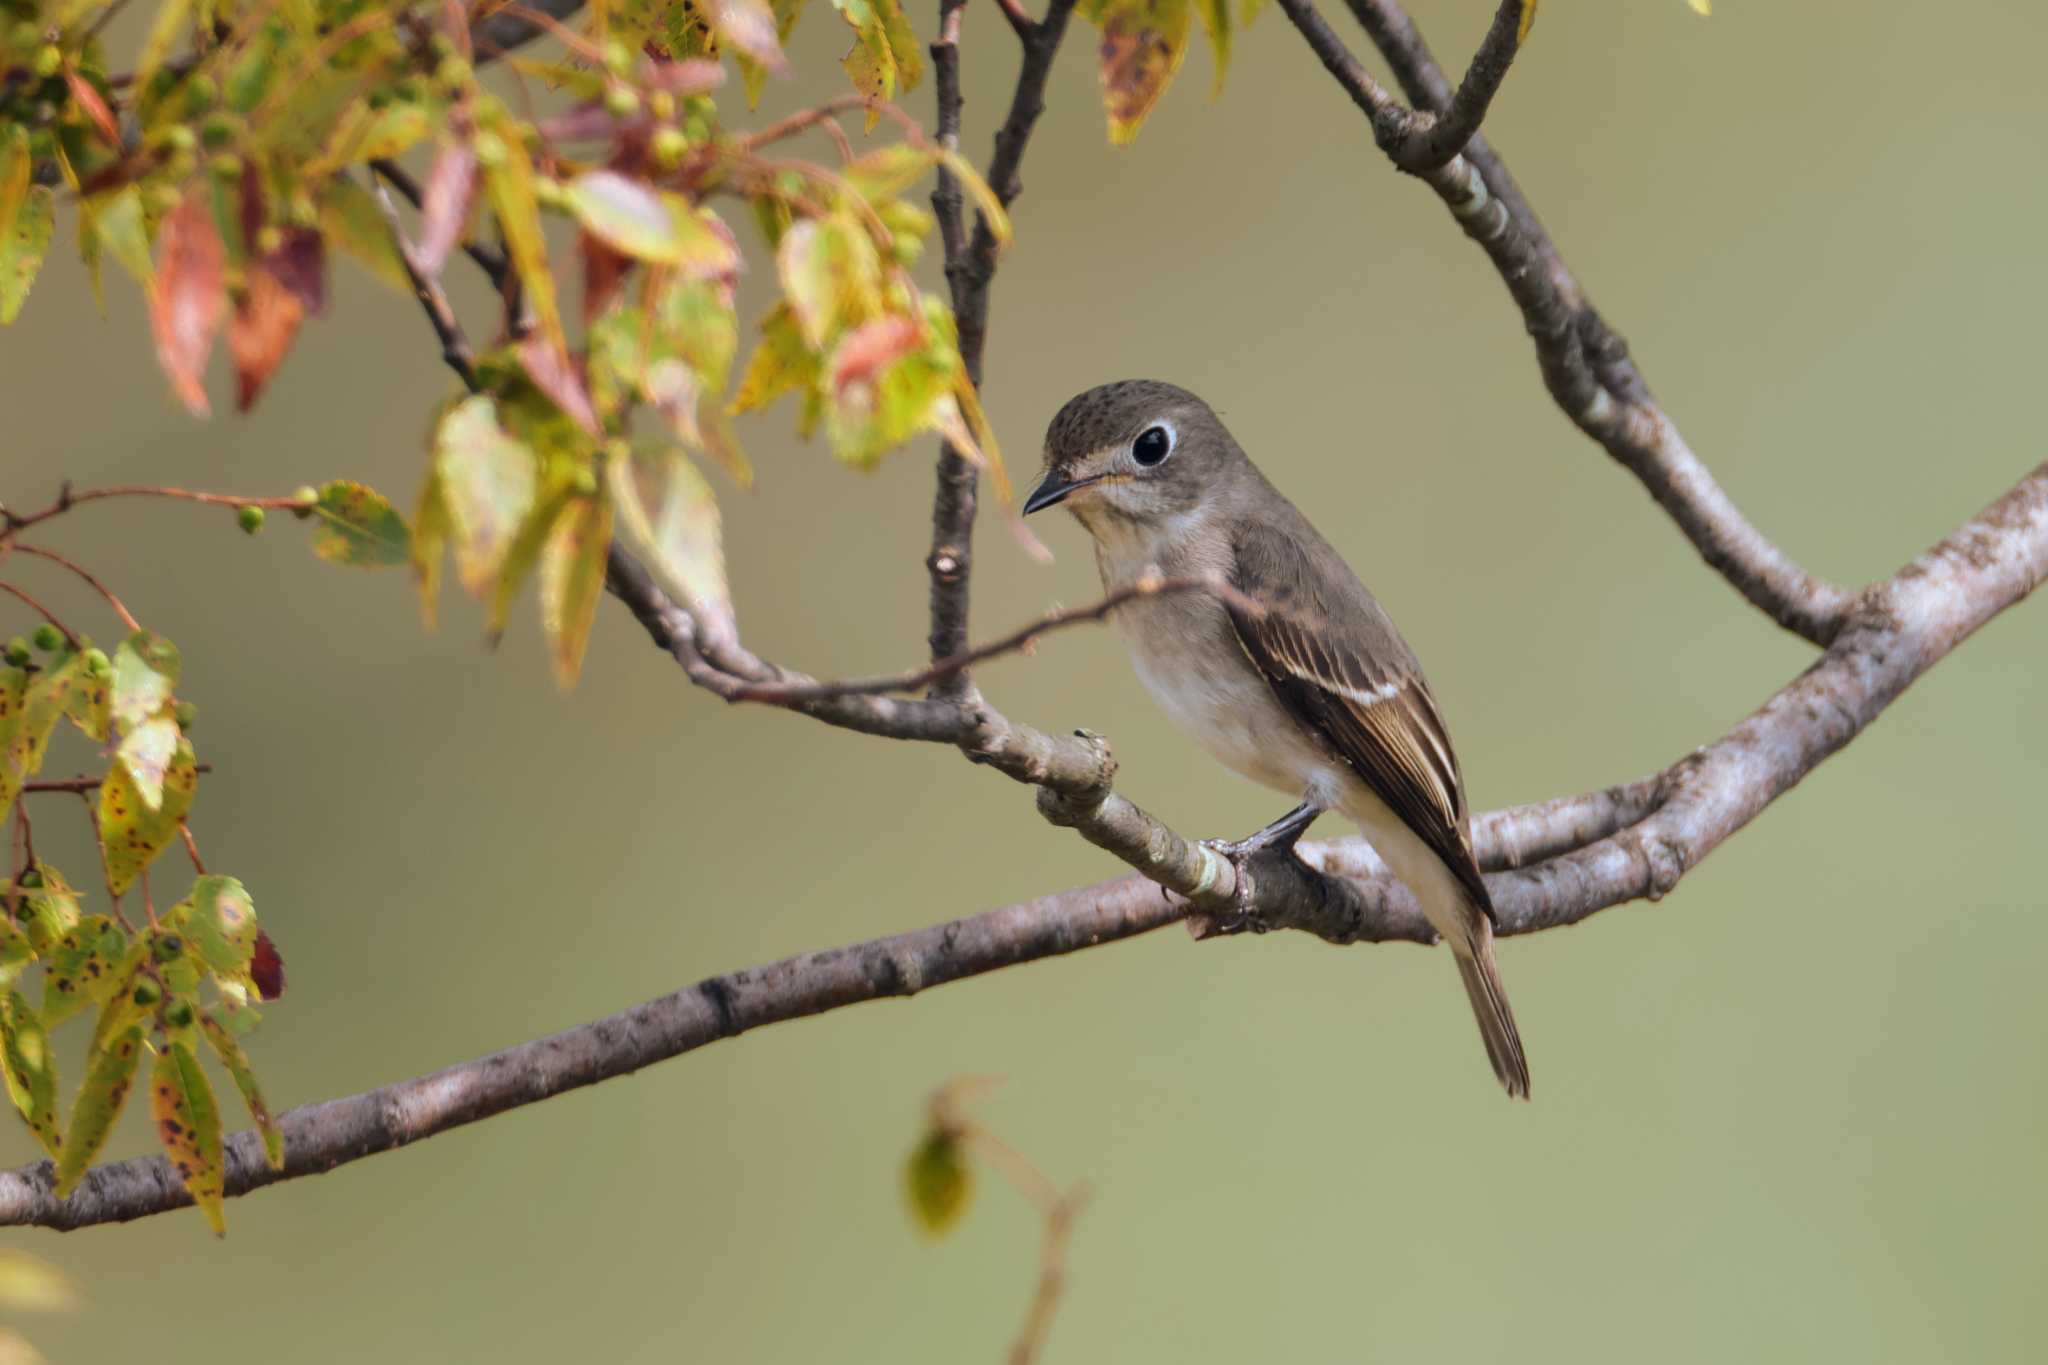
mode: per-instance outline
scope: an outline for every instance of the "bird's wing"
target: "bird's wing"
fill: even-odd
[[[1372,597],[1337,560],[1335,569],[1323,572],[1296,539],[1268,530],[1249,530],[1238,539],[1233,586],[1264,609],[1261,614],[1227,603],[1239,642],[1288,712],[1353,769],[1388,807],[1440,857],[1490,919],[1493,910],[1470,843],[1469,817],[1460,769],[1441,716],[1414,657]]]

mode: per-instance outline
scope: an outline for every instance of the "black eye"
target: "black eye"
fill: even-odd
[[[1153,467],[1162,463],[1171,453],[1173,446],[1173,436],[1167,428],[1155,425],[1141,432],[1132,444],[1132,457],[1137,464],[1144,467]]]

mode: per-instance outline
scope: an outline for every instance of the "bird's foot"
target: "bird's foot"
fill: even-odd
[[[1222,915],[1202,915],[1200,925],[1191,919],[1189,925],[1197,938],[1249,932],[1264,932],[1267,927],[1256,911],[1256,886],[1249,866],[1255,857],[1269,850],[1291,851],[1310,824],[1322,813],[1323,808],[1312,803],[1305,803],[1243,840],[1203,840],[1200,846],[1224,858],[1231,865],[1234,875],[1232,912]]]

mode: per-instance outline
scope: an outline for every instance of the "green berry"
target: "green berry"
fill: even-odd
[[[615,75],[623,76],[632,68],[633,52],[624,42],[616,39],[606,41],[603,54],[606,67]]]
[[[165,1022],[170,1028],[180,1029],[191,1027],[195,1018],[194,1010],[189,1002],[180,1000],[172,1002],[166,1009],[164,1016]]]
[[[654,118],[665,122],[674,119],[676,108],[675,99],[671,92],[657,89],[648,96],[648,108]]]
[[[219,101],[219,88],[217,82],[210,76],[203,73],[195,73],[187,78],[185,89],[185,107],[190,114],[197,115],[213,108]]]
[[[213,175],[222,180],[235,180],[241,177],[244,167],[243,159],[236,153],[229,151],[221,151],[213,154],[209,161],[209,167]]]
[[[237,510],[237,523],[244,532],[250,535],[255,535],[263,529],[266,517],[265,510],[257,506],[243,506]]]
[[[32,637],[35,647],[45,652],[55,651],[64,643],[66,638],[62,631],[53,624],[45,622],[36,628]]]
[[[472,144],[472,149],[480,165],[489,168],[501,167],[510,153],[503,139],[495,133],[487,130],[476,134]]]
[[[651,140],[650,149],[657,166],[664,170],[670,170],[679,164],[688,149],[689,142],[680,131],[672,127],[663,127],[656,132]]]
[[[320,500],[320,495],[318,490],[309,485],[302,485],[294,490],[292,497],[297,505],[292,509],[294,517],[303,520],[310,516]]]
[[[86,650],[84,654],[84,666],[88,676],[97,679],[103,679],[111,674],[111,663],[105,652],[95,646]]]
[[[215,113],[206,118],[201,127],[199,135],[201,143],[209,150],[219,150],[230,146],[236,139],[238,128],[236,120],[226,113]]]
[[[8,664],[21,668],[31,662],[32,656],[28,640],[21,636],[14,636],[6,643],[4,656]]]
[[[136,1007],[150,1008],[156,1005],[162,998],[161,987],[153,980],[144,978],[136,982],[131,998]]]
[[[179,701],[174,710],[174,718],[181,731],[189,733],[195,724],[199,710],[195,703],[187,701]]]
[[[641,104],[638,94],[632,89],[624,85],[612,85],[606,90],[605,101],[606,110],[616,119],[623,120],[632,118],[640,112]]]
[[[451,55],[444,58],[438,63],[434,74],[436,82],[445,88],[452,91],[469,85],[475,76],[470,62],[459,56]]]
[[[194,152],[198,146],[198,138],[191,128],[182,124],[175,124],[163,130],[162,139],[163,145],[172,152]]]
[[[37,54],[34,63],[34,71],[39,78],[48,79],[54,77],[62,70],[63,56],[61,49],[53,44],[42,47]]]

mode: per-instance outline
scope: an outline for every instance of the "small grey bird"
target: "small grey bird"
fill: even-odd
[[[1377,601],[1301,512],[1262,475],[1207,404],[1184,389],[1155,381],[1126,381],[1091,389],[1067,403],[1048,426],[1045,476],[1023,506],[1026,514],[1063,503],[1092,536],[1104,589],[1112,593],[1146,576],[1219,578],[1266,609],[1257,615],[1203,593],[1139,598],[1113,615],[1142,682],[1171,718],[1225,765],[1257,782],[1300,798],[1302,805],[1249,839],[1219,847],[1240,861],[1262,847],[1291,847],[1315,817],[1332,808],[1354,819],[1388,868],[1409,888],[1456,958],[1493,1070],[1511,1097],[1529,1096],[1529,1069],[1494,957],[1492,904],[1475,859],[1461,771],[1418,661]]]

